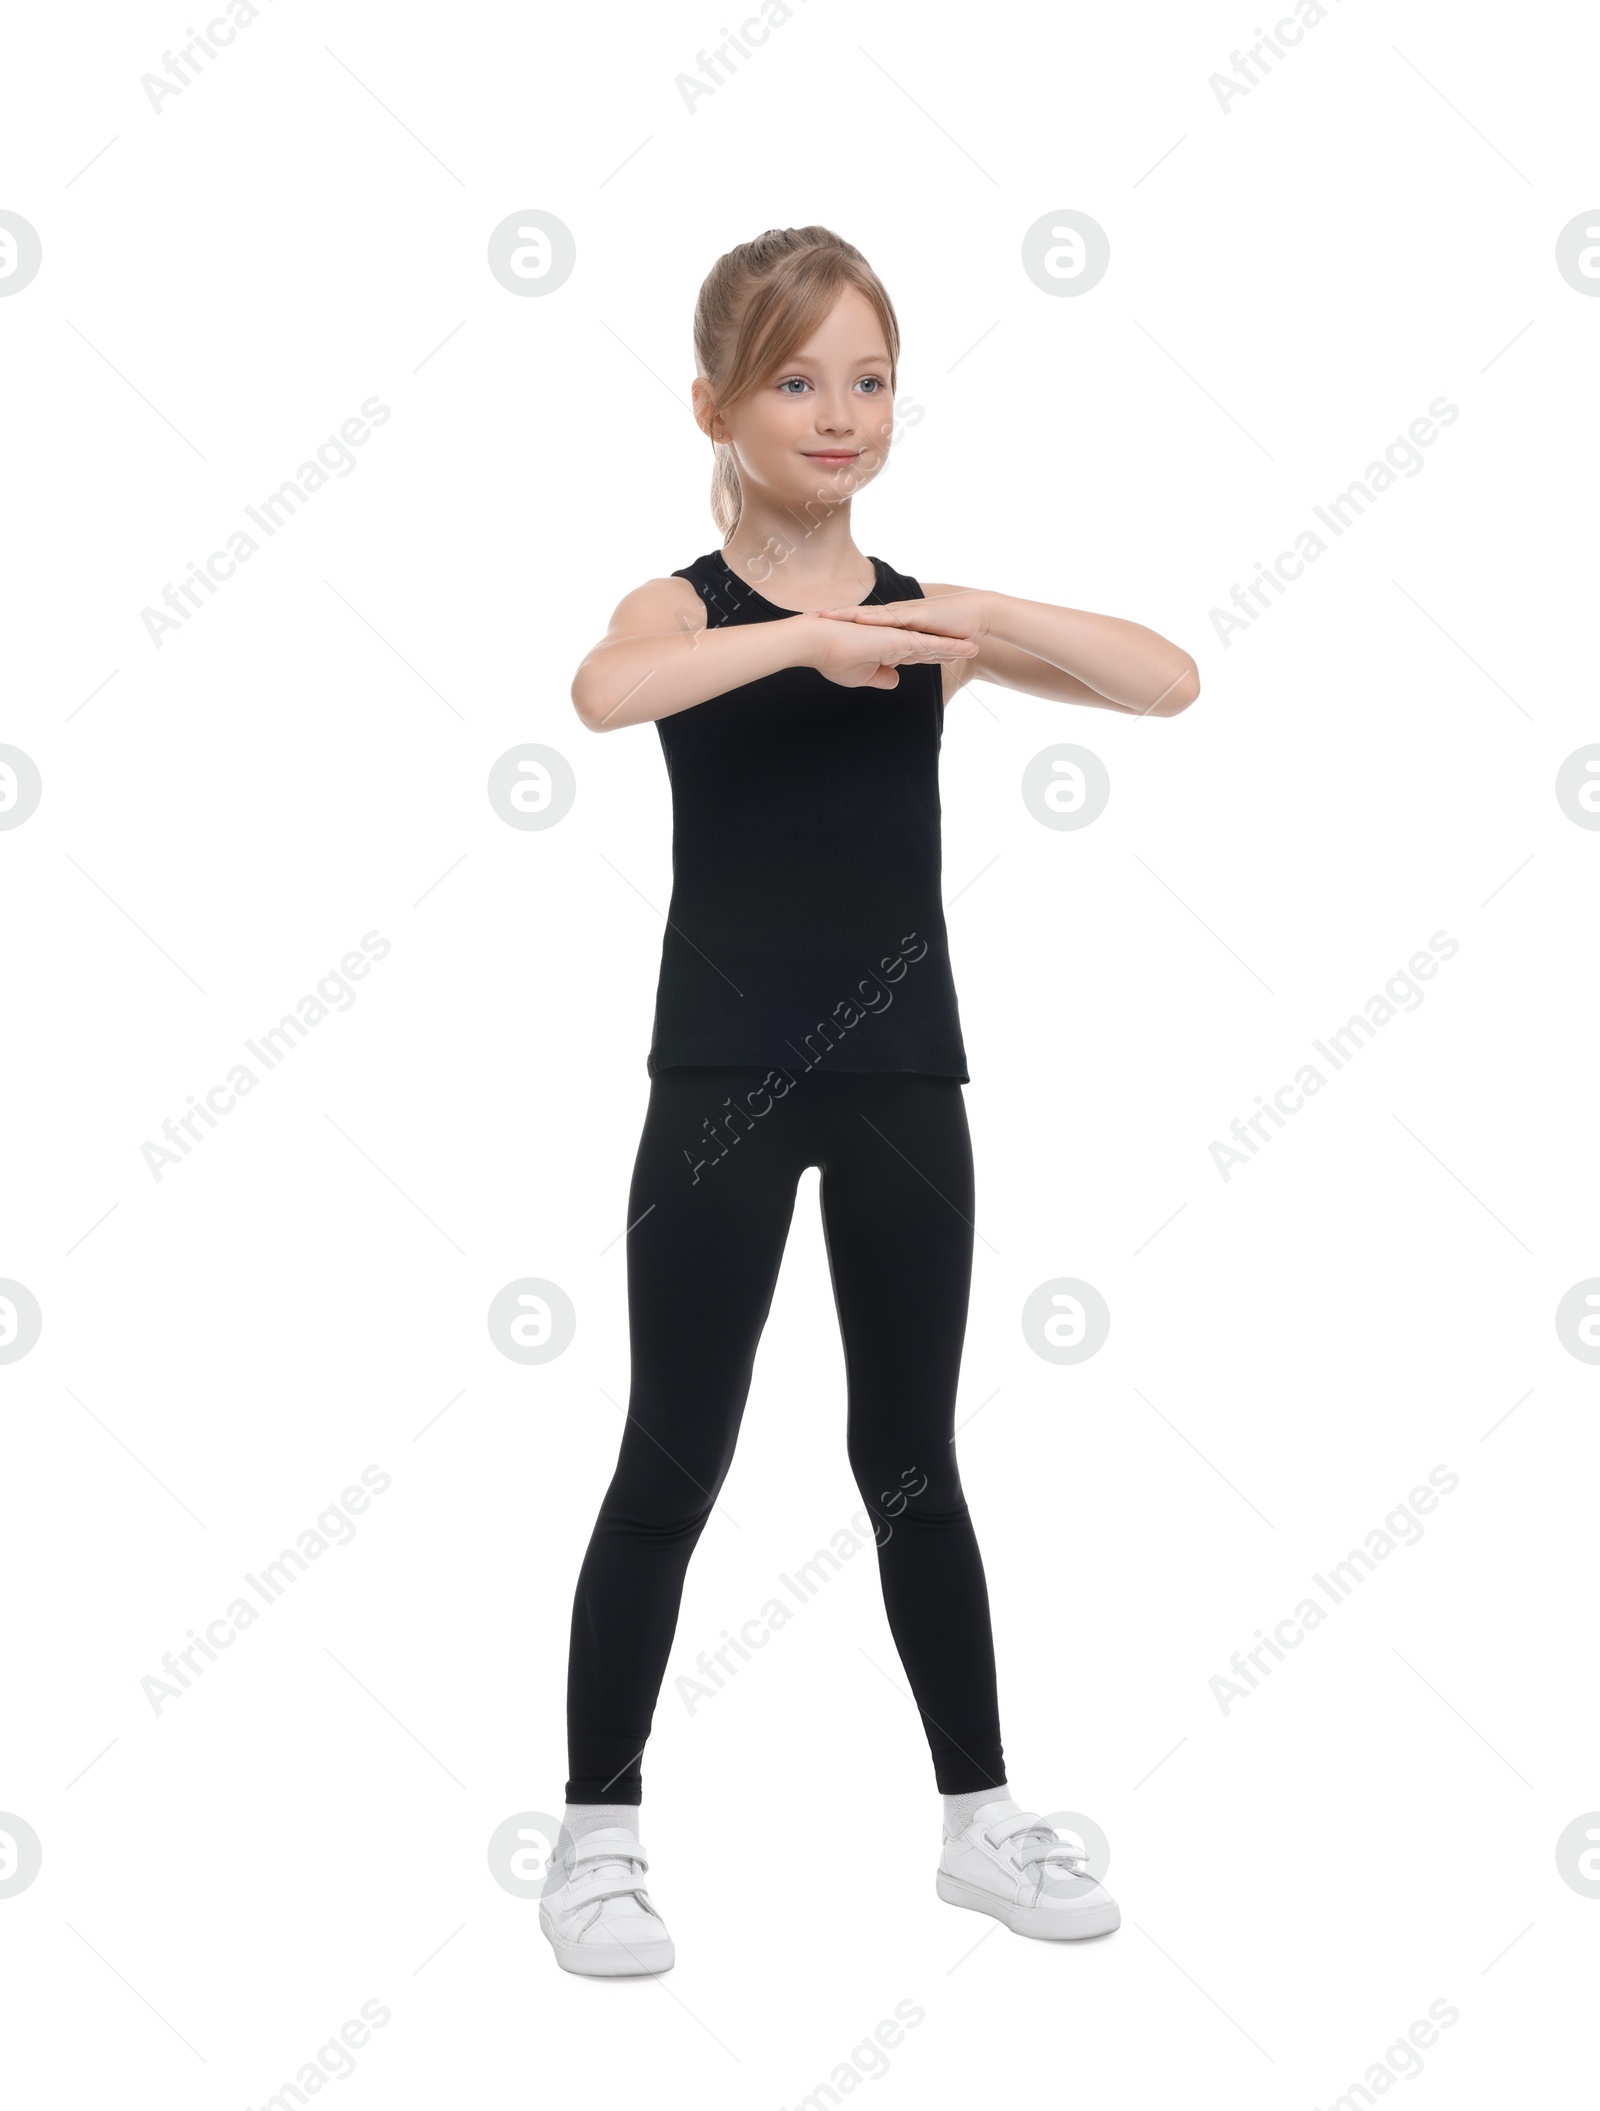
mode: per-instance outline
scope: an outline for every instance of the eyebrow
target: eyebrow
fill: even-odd
[[[889,356],[886,350],[856,356],[846,363],[854,365],[879,364],[889,364]],[[803,350],[791,355],[792,360],[798,363],[817,363],[821,355],[814,351]]]

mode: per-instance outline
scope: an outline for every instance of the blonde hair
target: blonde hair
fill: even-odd
[[[895,389],[899,342],[898,324],[886,288],[859,251],[826,227],[771,229],[721,255],[703,282],[696,303],[693,333],[697,372],[712,388],[715,409],[725,415],[797,350],[847,287],[862,293],[877,313],[889,352],[891,392]],[[725,544],[739,522],[744,499],[730,445],[716,442],[710,500],[712,512]]]

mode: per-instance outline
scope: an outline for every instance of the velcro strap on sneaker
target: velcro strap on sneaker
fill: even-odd
[[[563,1907],[575,1907],[614,1897],[632,1895],[642,1890],[643,1878],[620,1869],[601,1869],[591,1868],[576,1875],[565,1888],[562,1899]]]
[[[1088,1854],[1082,1843],[1070,1838],[1051,1844],[1041,1839],[1025,1843],[1016,1849],[1015,1860],[1024,1868],[1038,1866],[1042,1875],[1047,1872],[1057,1872],[1068,1875],[1088,1875]]]
[[[1044,1821],[1040,1814],[1033,1812],[1021,1811],[1013,1815],[992,1821],[983,1827],[984,1835],[991,1845],[997,1846],[1019,1834],[1044,1828]]]
[[[648,1859],[638,1837],[623,1827],[606,1827],[588,1832],[578,1838],[563,1860],[575,1871],[584,1863],[627,1857],[642,1870],[648,1867]]]

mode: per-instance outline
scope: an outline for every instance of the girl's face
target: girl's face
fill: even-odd
[[[874,308],[857,290],[846,289],[803,346],[727,415],[712,418],[711,437],[730,442],[745,491],[759,489],[781,505],[796,505],[819,496],[845,498],[879,474],[889,455],[893,416],[888,349]],[[696,395],[707,386],[697,380]]]

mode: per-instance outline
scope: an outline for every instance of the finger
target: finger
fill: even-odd
[[[979,649],[975,640],[937,636],[920,640],[919,645],[908,650],[907,657],[930,661],[947,662],[974,657]]]
[[[972,626],[941,613],[936,603],[905,603],[878,607],[818,611],[839,620],[849,620],[865,627],[875,627],[943,637],[968,637]]]
[[[961,634],[933,631],[926,632],[902,629],[891,639],[884,639],[877,649],[885,651],[898,650],[921,656],[942,657],[965,657],[978,649],[977,641]]]

